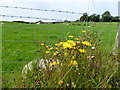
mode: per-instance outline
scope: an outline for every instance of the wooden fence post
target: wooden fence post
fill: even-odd
[[[117,55],[120,56],[120,22],[118,22],[118,30],[116,36],[115,44],[113,50],[113,55]],[[120,19],[120,0],[118,3],[118,11],[119,21]]]

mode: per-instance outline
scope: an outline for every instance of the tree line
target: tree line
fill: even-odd
[[[83,13],[83,15],[79,18],[81,19],[75,21],[86,22],[120,22],[119,16],[112,16],[109,11],[105,11],[101,16],[96,14],[93,14],[89,16],[87,13]]]

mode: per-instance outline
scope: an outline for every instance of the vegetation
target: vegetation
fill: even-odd
[[[89,16],[87,13],[84,13],[83,16],[80,17],[80,21],[83,22],[83,21],[86,22],[90,22],[88,21],[95,22],[119,22],[120,20],[118,16],[115,16],[115,17],[111,15],[109,11],[105,11],[102,15],[101,19],[100,16],[100,15],[93,14]]]
[[[104,23],[105,25],[102,23],[82,23],[78,22],[70,23],[48,24],[39,24],[41,25],[33,24],[27,24],[11,22],[12,23],[6,22],[4,22],[3,27],[3,53],[2,57],[3,61],[2,64],[2,69],[4,72],[2,73],[3,77],[2,79],[3,81],[3,87],[11,88],[15,87],[18,88],[22,88],[24,87],[29,88],[34,87],[32,88],[44,87],[42,88],[55,87],[69,87],[78,88],[76,87],[83,88],[117,88],[119,87],[118,80],[118,65],[117,60],[119,59],[115,56],[111,55],[112,50],[111,46],[113,45],[117,28],[117,27],[116,23]],[[29,76],[26,78],[22,77],[22,73],[21,73],[24,66],[24,65],[33,60],[39,60],[37,59],[42,59],[46,60],[46,59],[50,62],[46,64],[47,69],[42,69],[34,67],[32,71],[28,72],[27,76]],[[59,61],[54,61],[54,60],[58,60]],[[103,33],[102,35],[101,37],[101,33]],[[49,61],[52,59],[53,61]],[[36,66],[36,62],[34,65]],[[79,24],[80,26],[77,25]]]

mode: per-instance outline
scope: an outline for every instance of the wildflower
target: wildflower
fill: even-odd
[[[77,61],[73,61],[73,65],[77,65],[78,64]]]
[[[82,33],[86,33],[87,32],[83,30]]]
[[[63,84],[63,80],[61,80],[57,83],[60,85]]]
[[[51,61],[50,66],[53,66],[53,63]]]
[[[54,65],[58,64],[54,61],[53,64]]]
[[[70,38],[73,38],[73,36],[71,35],[67,36]]]
[[[79,40],[79,38],[74,38],[74,40]]]
[[[58,64],[60,64],[60,62],[55,63]]]
[[[70,44],[66,42],[63,44],[63,48],[65,49],[69,48],[70,50],[72,48],[71,44]]]
[[[57,45],[59,46],[63,45],[64,42],[61,42]]]
[[[55,50],[58,50],[58,48],[55,48]]]
[[[86,53],[86,50],[82,49],[80,49],[78,50],[82,53]]]
[[[77,44],[80,44],[80,41],[76,41]]]
[[[73,55],[71,59],[75,59],[75,55],[74,57]]]
[[[49,50],[53,50],[53,47],[52,47],[50,48],[49,49]]]
[[[49,46],[46,46],[47,49]]]
[[[59,52],[54,52],[54,56],[56,56],[58,53]]]
[[[91,49],[95,49],[95,47],[91,47]]]
[[[59,46],[59,44],[55,44],[55,46]]]
[[[51,52],[49,51],[44,52],[47,54],[48,54]]]
[[[81,43],[87,46],[91,46],[92,45],[88,42],[84,41]]]
[[[76,46],[76,43],[74,41],[70,40],[66,41],[73,46]]]
[[[50,66],[53,66],[59,64],[61,63],[57,61],[57,63],[55,60],[54,62],[50,62]]]
[[[44,46],[44,43],[39,44],[42,46]]]

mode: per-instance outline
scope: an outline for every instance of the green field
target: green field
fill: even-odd
[[[53,44],[57,42],[59,41],[57,40],[63,40],[69,35],[78,36],[84,28],[86,30],[96,30],[98,33],[99,35],[101,32],[103,41],[106,44],[108,49],[112,50],[112,48],[114,44],[116,33],[118,29],[118,27],[117,23],[86,23],[89,24],[91,27],[89,28],[87,27],[85,23],[80,23],[76,22],[68,23],[50,24],[38,24],[40,25],[34,24],[29,24],[10,22],[2,22],[4,23],[2,26],[2,53],[2,67],[3,83],[3,87],[14,87],[12,86],[16,85],[16,78],[22,77],[21,76],[21,72],[23,67],[26,63],[35,59],[37,59],[41,58],[41,57],[38,51],[39,50],[38,45],[36,42],[37,41],[44,41],[48,44]],[[78,25],[79,24],[81,25]],[[104,49],[104,46],[103,47]]]

